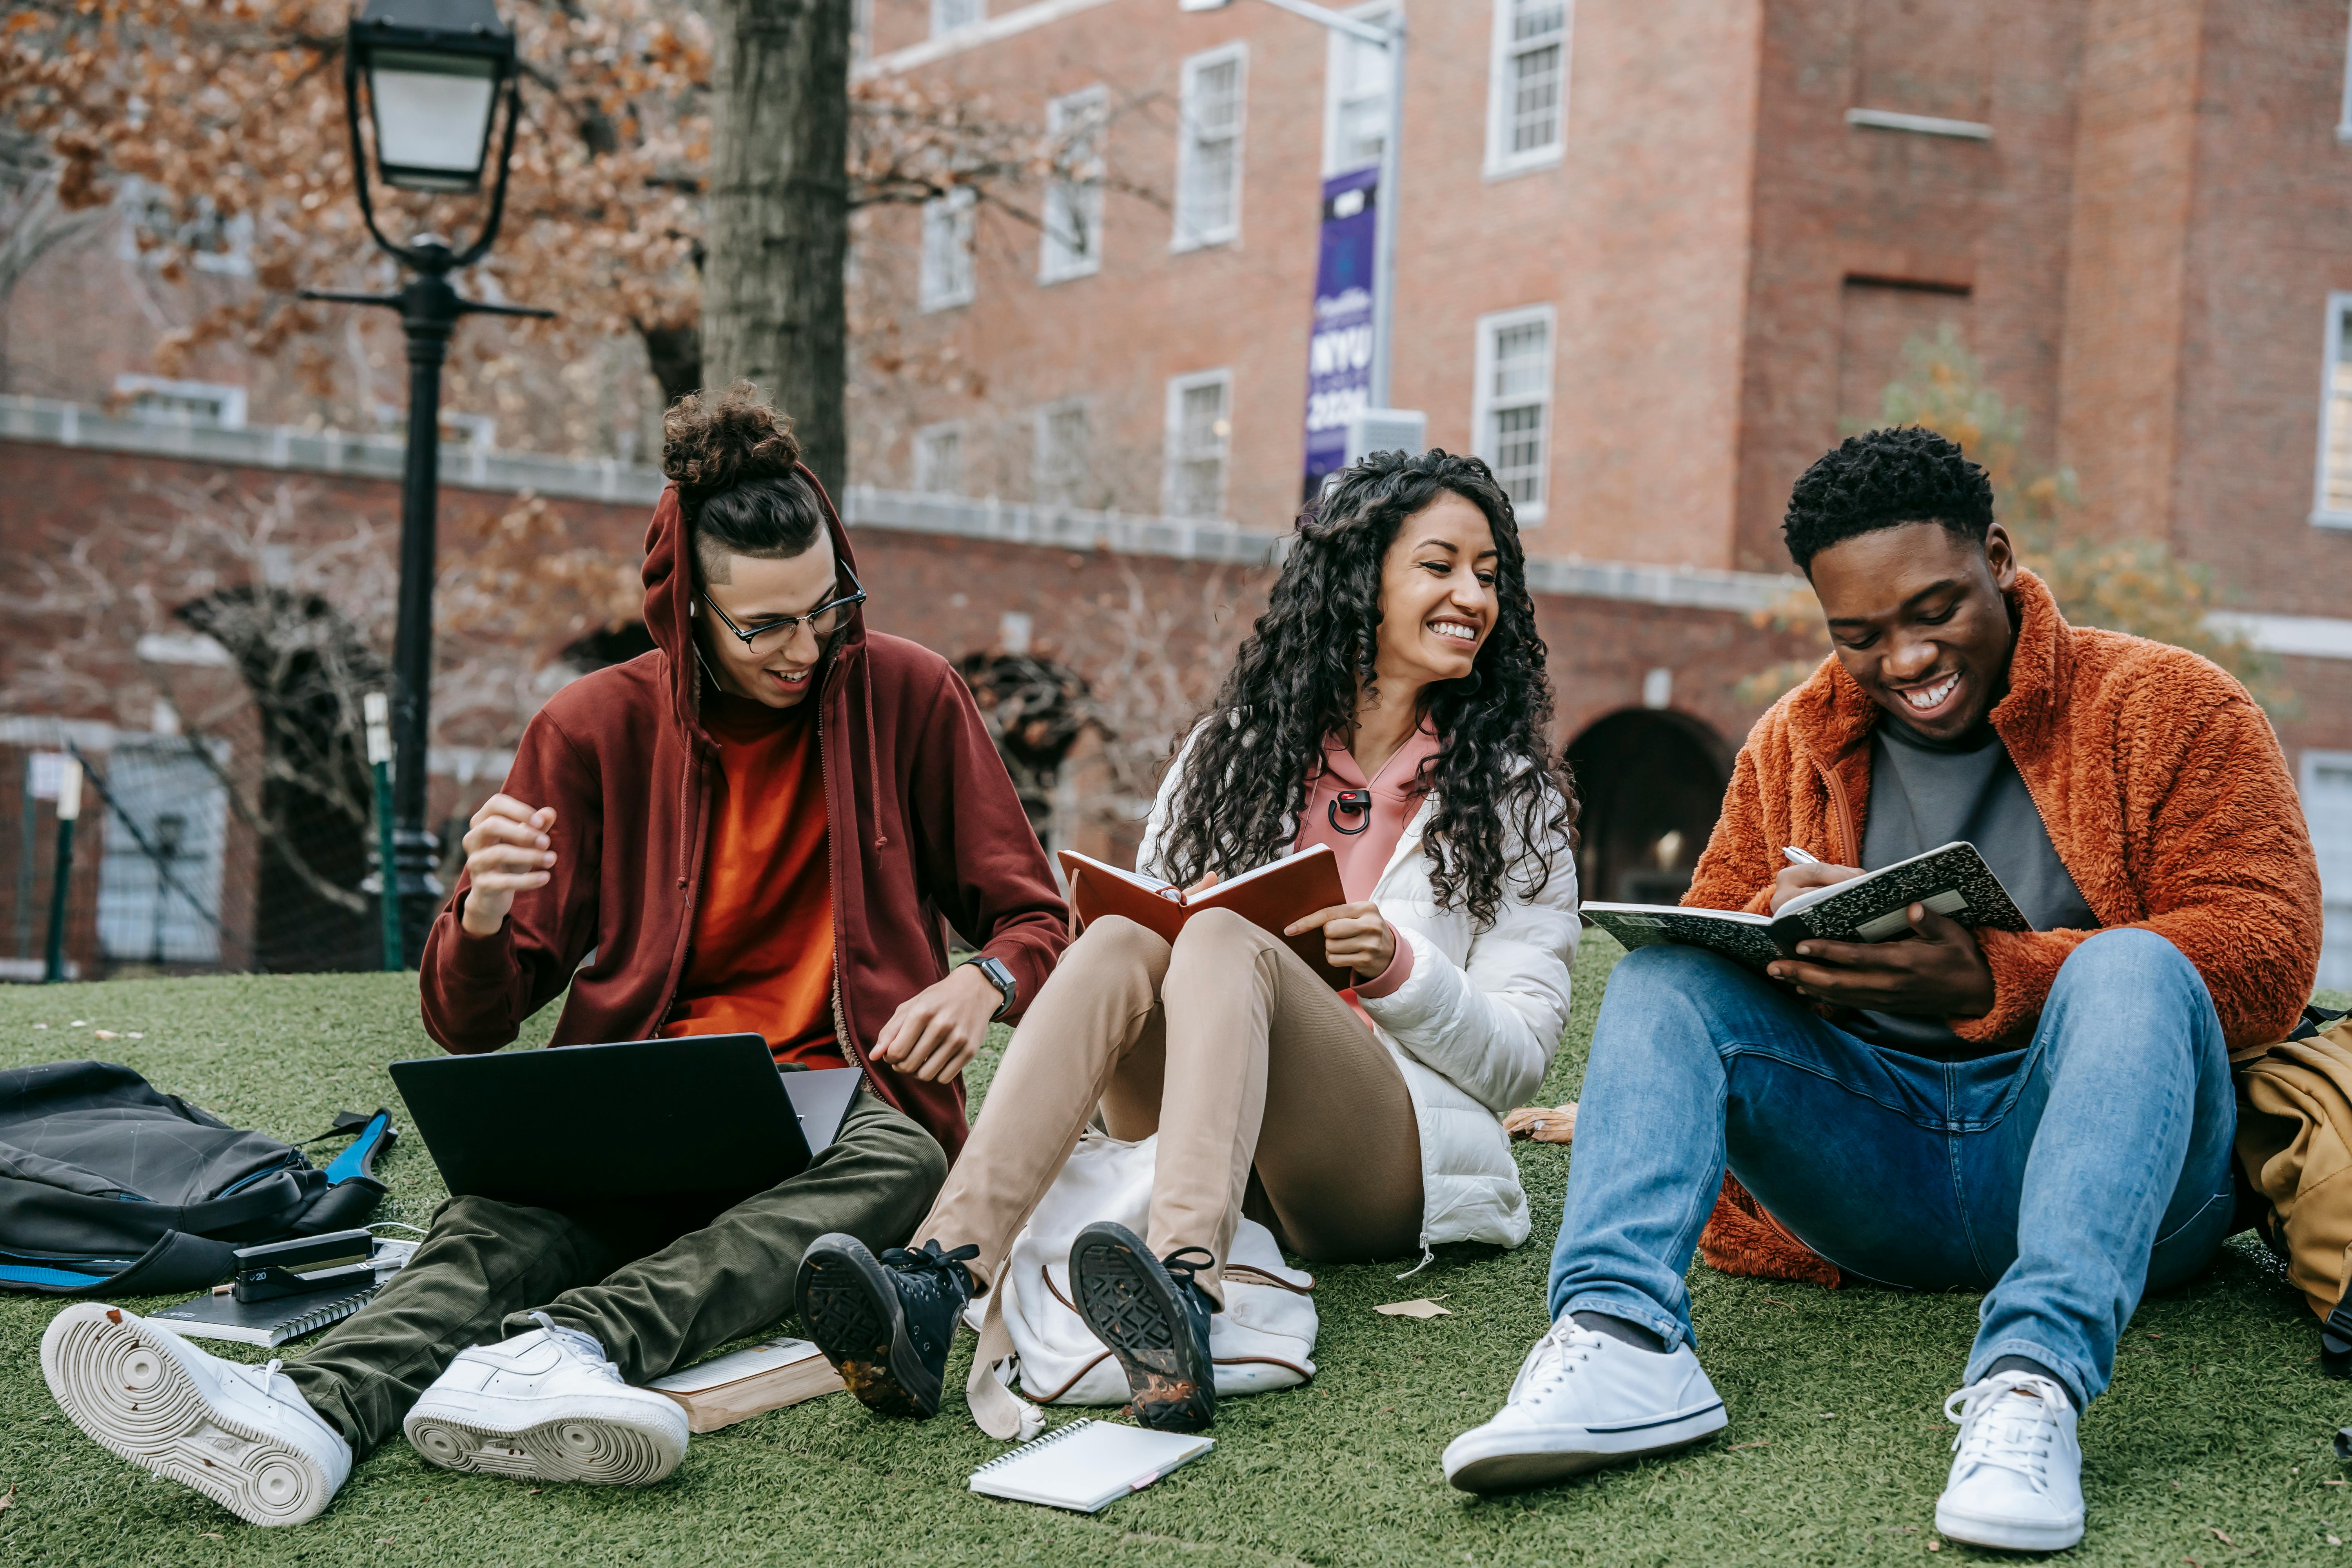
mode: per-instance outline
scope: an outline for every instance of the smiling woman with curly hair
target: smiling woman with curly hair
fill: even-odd
[[[802,1274],[805,1322],[854,1321],[847,1342],[826,1345],[871,1408],[920,1414],[946,1358],[941,1310],[998,1278],[1009,1248],[1097,1109],[1113,1139],[1159,1138],[1147,1237],[1104,1221],[1081,1230],[1070,1257],[1071,1298],[1126,1373],[1138,1418],[1151,1426],[1197,1430],[1214,1415],[1209,1321],[1225,1303],[1222,1268],[1245,1205],[1294,1251],[1323,1260],[1410,1257],[1446,1240],[1517,1245],[1528,1234],[1528,1210],[1498,1117],[1538,1085],[1565,1024],[1577,931],[1573,790],[1549,758],[1550,693],[1509,497],[1475,458],[1377,453],[1351,468],[1301,519],[1270,598],[1221,694],[1181,744],[1162,784],[1138,858],[1142,869],[1194,888],[1312,847],[1333,852],[1345,900],[1296,920],[1285,935],[1320,931],[1326,962],[1356,980],[1340,994],[1277,936],[1226,910],[1195,912],[1173,944],[1124,918],[1094,921],[1068,951],[1008,1049],[971,1140],[917,1238],[920,1250],[874,1257],[847,1237],[813,1247]]]

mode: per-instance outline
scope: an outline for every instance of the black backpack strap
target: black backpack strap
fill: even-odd
[[[173,1230],[161,1237],[145,1253],[127,1265],[114,1266],[92,1260],[53,1258],[37,1260],[0,1255],[0,1286],[49,1295],[68,1296],[168,1294],[207,1289],[231,1275],[236,1263],[234,1245]]]
[[[2287,1037],[2291,1041],[2312,1038],[2324,1032],[2335,1024],[2348,1016],[2347,1011],[2324,1008],[2314,1003],[2307,1003],[2303,1006],[2301,1021]]]

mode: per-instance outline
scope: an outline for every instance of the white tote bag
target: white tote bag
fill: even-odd
[[[1016,1239],[995,1288],[967,1308],[967,1321],[982,1334],[966,1394],[976,1422],[998,1438],[1025,1440],[1042,1427],[1043,1415],[1011,1392],[1014,1381],[1031,1401],[1070,1405],[1118,1405],[1129,1400],[1128,1383],[1116,1358],[1091,1331],[1073,1304],[1066,1259],[1077,1232],[1087,1224],[1109,1220],[1145,1233],[1153,1178],[1156,1138],[1126,1143],[1089,1129]],[[1217,1396],[1227,1398],[1303,1384],[1316,1373],[1311,1358],[1318,1328],[1311,1276],[1286,1267],[1268,1229],[1241,1217],[1222,1274],[1226,1307],[1210,1320]]]

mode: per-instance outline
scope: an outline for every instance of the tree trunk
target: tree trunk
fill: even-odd
[[[846,471],[845,267],[847,239],[848,74],[852,0],[712,0],[706,12],[715,35],[709,256],[704,276],[703,365],[707,386],[751,379],[794,421],[805,461],[829,490],[837,494]]]

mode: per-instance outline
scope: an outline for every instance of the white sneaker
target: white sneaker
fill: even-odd
[[[625,1384],[592,1335],[553,1325],[544,1314],[534,1314],[543,1326],[502,1342],[463,1350],[411,1409],[403,1425],[407,1440],[423,1458],[444,1468],[539,1480],[641,1486],[660,1480],[676,1469],[687,1448],[690,1426],[684,1408],[663,1394]]]
[[[256,1526],[299,1524],[321,1512],[351,1472],[352,1448],[278,1373],[279,1361],[254,1368],[214,1356],[155,1324],[106,1304],[81,1300],[66,1307],[49,1323],[39,1347],[43,1374],[61,1410],[86,1434],[108,1449],[161,1476],[196,1489]]]
[[[1953,1446],[1958,1453],[1936,1510],[1935,1525],[1944,1535],[1970,1544],[2015,1551],[2047,1552],[2067,1549],[2080,1542],[2084,1525],[2076,1414],[2064,1389],[2046,1377],[2012,1370],[1956,1392],[1946,1403],[1945,1413],[1961,1427]]]
[[[1457,1489],[1481,1493],[1529,1488],[1698,1441],[1727,1425],[1725,1408],[1687,1343],[1656,1352],[1577,1326],[1565,1313],[1531,1349],[1501,1411],[1492,1420],[1453,1439],[1442,1456],[1446,1479]]]

